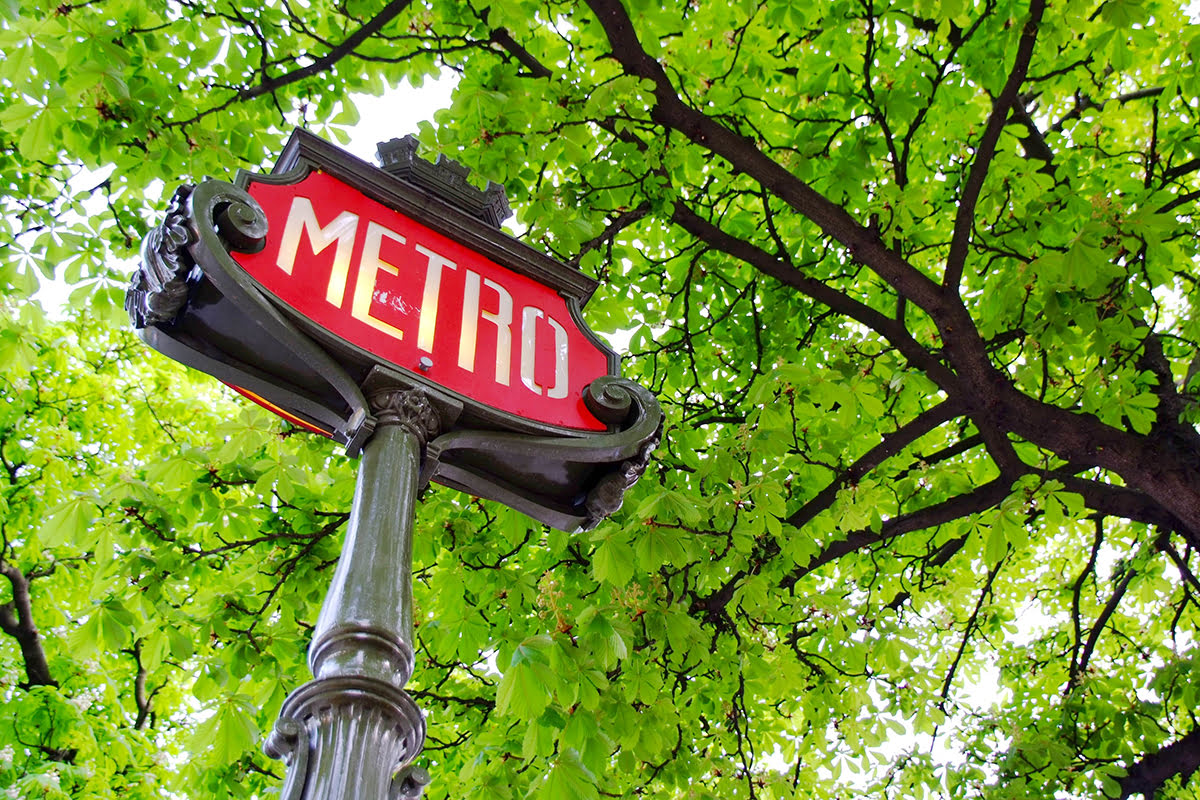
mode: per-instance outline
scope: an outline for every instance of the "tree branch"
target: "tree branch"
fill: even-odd
[[[902,323],[889,317],[817,280],[804,275],[798,270],[751,243],[728,234],[693,211],[682,201],[676,201],[671,220],[705,243],[754,267],[763,273],[842,314],[874,330],[890,342],[909,362],[923,370],[933,380],[949,393],[958,387],[955,375],[914,339]]]
[[[1135,100],[1156,97],[1163,93],[1163,87],[1148,87],[1119,95],[1115,97],[1097,102],[1086,96],[1079,97],[1074,107],[1059,120],[1051,125],[1050,130],[1054,132],[1061,132],[1067,122],[1081,117],[1084,112],[1091,109],[1101,109],[1112,99],[1122,105]]]
[[[848,484],[856,482],[888,459],[894,456],[926,434],[958,415],[961,411],[957,403],[946,401],[926,410],[909,422],[894,431],[883,436],[883,441],[862,456],[795,512],[786,520],[790,525],[799,528],[811,521],[818,513],[831,505],[839,491]]]
[[[963,634],[954,658],[945,676],[941,690],[939,708],[944,710],[954,678],[969,643],[971,637],[977,627],[980,614],[1006,559],[1001,558],[990,571],[972,612],[964,628]]]
[[[982,431],[988,425],[1053,451],[1064,460],[1102,467],[1120,474],[1127,485],[1139,489],[1180,520],[1192,536],[1200,536],[1200,456],[1194,453],[1168,452],[1149,439],[1102,423],[1095,415],[1076,413],[1025,395],[992,362],[974,321],[956,293],[946,290],[885,245],[873,232],[853,220],[848,213],[764,154],[753,142],[684,103],[673,88],[664,68],[644,50],[621,0],[587,0],[607,35],[612,54],[627,74],[648,80],[654,85],[655,105],[651,113],[652,121],[681,133],[690,141],[726,159],[737,170],[751,178],[815,224],[829,237],[845,246],[853,258],[868,267],[902,296],[924,309],[937,326],[959,390],[947,393],[964,403]],[[1029,56],[1045,0],[1033,0],[1031,19],[1022,35],[1017,63],[1005,89],[1016,83]],[[977,158],[975,181],[981,183],[988,158]],[[940,365],[931,377],[940,384],[949,371]],[[1151,96],[1152,90],[1140,90],[1136,96]],[[966,233],[961,234],[958,249],[964,248]],[[902,353],[901,340],[892,341]],[[1006,115],[1011,101],[1000,112]]]
[[[966,516],[984,511],[997,505],[1009,495],[1011,483],[1003,479],[998,479],[981,486],[970,492],[885,521],[878,532],[863,530],[850,533],[845,539],[836,541],[828,545],[805,565],[799,567],[781,580],[780,587],[790,590],[799,580],[822,566],[850,553],[910,532],[938,526]]]
[[[1165,214],[1172,212],[1179,207],[1195,200],[1200,199],[1200,190],[1197,190],[1176,196],[1176,197],[1156,210],[1159,213]]]
[[[1052,471],[1044,474],[1049,478],[1062,482],[1066,490],[1082,496],[1087,507],[1104,515],[1174,529],[1184,527],[1178,519],[1164,510],[1152,499],[1140,491],[1086,479],[1061,471]]]
[[[1200,579],[1192,571],[1183,557],[1172,547],[1170,542],[1164,537],[1163,541],[1159,545],[1159,549],[1166,553],[1170,559],[1174,562],[1183,580],[1192,586],[1199,596],[1200,594]]]
[[[260,84],[238,92],[238,99],[245,101],[273,92],[282,87],[323,72],[351,53],[364,41],[378,32],[411,5],[411,0],[393,0],[376,15],[338,45],[333,48],[325,55],[304,67],[274,78],[265,78]]]
[[[1079,653],[1083,643],[1081,613],[1083,587],[1089,575],[1093,575],[1099,551],[1104,539],[1104,528],[1102,519],[1095,519],[1094,524],[1094,538],[1088,562],[1080,573],[1072,587],[1072,606],[1071,617],[1074,633],[1074,640],[1071,647],[1071,654],[1067,692],[1069,693],[1076,683],[1079,670]]]
[[[40,635],[33,618],[32,603],[29,579],[13,564],[0,560],[0,573],[10,581],[14,599],[0,606],[0,630],[17,640],[23,658],[27,679],[26,686],[58,686],[57,682],[52,677]]]
[[[1106,496],[1103,500],[1137,512],[1133,519],[1151,519],[1170,524],[1193,541],[1200,536],[1200,486],[1195,478],[1200,472],[1200,453],[1179,448],[1171,442],[1134,434],[1105,424],[1093,415],[1060,408],[1025,395],[998,374],[979,378],[980,395],[984,404],[976,413],[983,413],[990,423],[1054,452],[1060,458],[1075,465],[1098,466],[1121,474],[1128,489],[1132,489],[1159,508],[1153,512],[1144,501],[1139,511],[1131,501],[1135,495],[1107,491],[1116,487],[1079,486],[1093,492],[1092,497]],[[1115,511],[1114,515],[1127,516],[1126,511]]]
[[[1137,571],[1130,565],[1121,578],[1108,601],[1090,631],[1086,642],[1079,652],[1078,665],[1073,671],[1068,682],[1068,690],[1078,684],[1086,672],[1089,661],[1099,640],[1100,635],[1119,605],[1132,580],[1137,575]]]
[[[597,236],[581,244],[579,250],[569,263],[574,266],[578,267],[583,256],[590,251],[611,243],[621,231],[646,217],[651,208],[648,201],[645,201],[638,206],[619,215]]]
[[[1170,168],[1164,169],[1163,174],[1164,180],[1169,181],[1182,177],[1196,170],[1200,169],[1200,158],[1193,158],[1185,162]]]
[[[1055,175],[1054,154],[1045,140],[1044,136],[1026,108],[1023,100],[1017,96],[1012,107],[1012,115],[1014,119],[1026,128],[1027,135],[1020,140],[1028,158],[1034,158],[1045,162],[1039,171],[1052,177]]]
[[[1146,798],[1156,797],[1158,789],[1170,779],[1178,775],[1185,783],[1200,766],[1200,727],[1175,741],[1150,754],[1145,755],[1129,769],[1121,784],[1120,800],[1139,794]]]
[[[975,216],[976,205],[995,153],[996,146],[1011,109],[1019,103],[1019,92],[1032,58],[1038,30],[1046,5],[1045,0],[1031,0],[1030,17],[1023,29],[1013,66],[1000,93],[995,99],[959,202],[943,282],[946,288],[957,287],[961,279],[968,252]]]
[[[510,33],[504,27],[492,30],[490,41],[501,46],[506,51],[512,55],[517,61],[528,69],[531,77],[538,78],[547,78],[553,76],[553,71],[540,62],[525,48],[513,39]]]
[[[946,306],[946,299],[937,283],[908,263],[902,256],[886,247],[877,234],[854,220],[845,210],[793,175],[765,154],[751,141],[684,103],[674,89],[664,69],[641,45],[629,16],[619,0],[588,0],[588,4],[599,20],[609,40],[612,57],[618,61],[627,74],[649,80],[654,84],[656,102],[651,114],[653,120],[684,135],[688,140],[724,158],[737,170],[749,176],[819,227],[827,235],[847,248],[853,257],[865,264],[900,293],[934,316]]]
[[[237,90],[235,95],[223,103],[203,111],[188,119],[169,123],[168,127],[181,127],[189,125],[208,115],[218,112],[237,102],[245,102],[274,92],[283,87],[323,72],[351,53],[364,41],[375,34],[408,8],[413,0],[393,0],[376,15],[343,41],[313,63],[276,77],[263,76],[258,84]]]
[[[147,672],[141,658],[141,640],[137,639],[131,652],[133,656],[137,669],[135,677],[134,698],[137,709],[137,716],[134,727],[137,731],[143,729],[152,716],[152,703],[153,697],[157,690],[148,693],[146,689],[147,677]]]

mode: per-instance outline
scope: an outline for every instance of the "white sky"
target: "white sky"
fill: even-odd
[[[360,122],[348,131],[351,141],[342,147],[356,156],[377,165],[376,150],[378,143],[416,133],[420,121],[431,121],[437,111],[450,105],[452,93],[458,82],[457,74],[447,70],[439,78],[426,80],[421,88],[414,88],[405,81],[381,96],[358,95],[354,96],[360,115]],[[41,279],[41,287],[34,297],[51,314],[57,315],[67,302],[72,286],[68,285],[60,274],[53,280]],[[80,185],[94,185],[100,181],[104,171],[93,173],[86,171],[76,179]],[[95,206],[93,213],[103,213],[102,198],[93,198]],[[130,272],[136,267],[136,257],[128,259]],[[163,190],[162,185],[148,188],[150,192]],[[281,148],[287,136],[280,138]],[[218,177],[230,179],[231,175]]]
[[[435,112],[450,105],[451,94],[458,82],[456,73],[446,71],[436,80],[426,80],[420,89],[415,89],[406,82],[379,97],[358,95],[354,98],[360,114],[360,121],[350,132],[351,140],[344,148],[356,156],[376,164],[376,144],[409,134],[417,134],[417,124],[424,120],[432,121]]]

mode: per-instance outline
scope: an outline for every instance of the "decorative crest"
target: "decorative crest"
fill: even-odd
[[[440,153],[435,164],[417,157],[418,140],[409,134],[402,138],[379,143],[377,153],[382,169],[389,174],[434,194],[496,228],[500,228],[503,222],[512,215],[503,186],[490,180],[485,190],[478,190],[466,181],[471,169]]]

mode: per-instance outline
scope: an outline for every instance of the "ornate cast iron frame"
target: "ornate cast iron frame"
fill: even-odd
[[[443,157],[434,165],[415,157],[416,141],[408,137],[380,145],[382,169],[354,157],[309,132],[295,130],[269,176],[239,171],[234,184],[210,179],[176,191],[164,223],[145,238],[142,265],[128,290],[126,306],[141,337],[154,349],[256,396],[304,425],[345,445],[348,453],[357,456],[378,423],[365,398],[372,386],[384,384],[422,390],[448,422],[442,434],[428,443],[421,471],[421,485],[433,481],[501,502],[551,526],[566,530],[588,529],[619,507],[624,491],[640,477],[660,433],[663,413],[649,391],[619,376],[619,359],[583,322],[580,310],[598,286],[591,278],[540,253],[499,230],[509,211],[501,187],[491,183],[484,192],[467,185],[465,168]],[[268,224],[262,209],[246,190],[252,181],[292,185],[318,169],[502,265],[552,288],[563,297],[578,327],[606,354],[609,374],[590,383],[583,397],[590,411],[609,428],[592,433],[527,420],[482,404],[433,383],[420,374],[388,364],[274,301],[230,256],[231,251],[256,252],[263,248]]]

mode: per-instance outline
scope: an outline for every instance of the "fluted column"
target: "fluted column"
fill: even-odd
[[[386,389],[368,397],[377,420],[376,431],[364,447],[350,521],[338,564],[317,623],[308,660],[314,678],[287,697],[275,728],[264,747],[268,755],[284,759],[289,769],[281,800],[396,800],[419,797],[428,777],[422,769],[403,770],[419,753],[425,737],[425,721],[403,688],[412,672],[412,543],[415,503],[424,444],[439,428],[439,416],[419,389]]]

